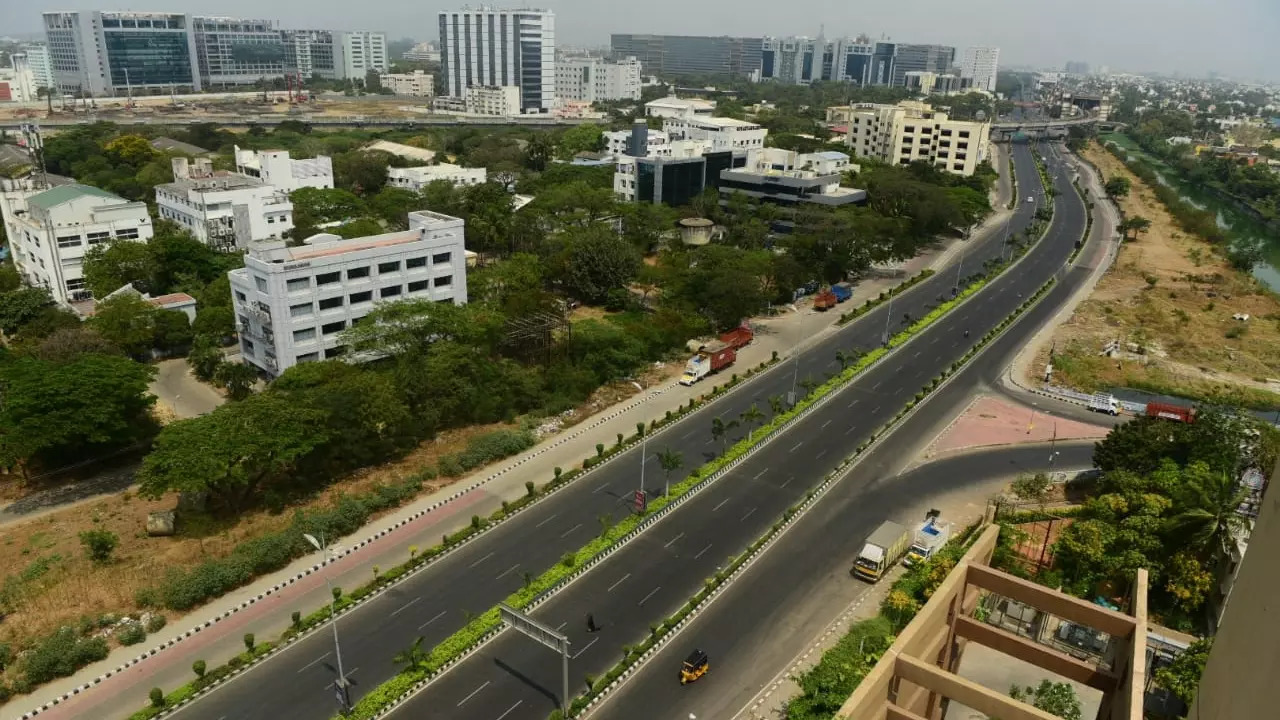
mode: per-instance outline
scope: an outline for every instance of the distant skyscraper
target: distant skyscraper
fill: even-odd
[[[973,88],[995,93],[998,67],[999,49],[990,47],[969,47],[964,53],[960,67],[960,75],[964,78],[971,78]]]
[[[956,49],[950,46],[909,44],[900,43],[896,45],[892,76],[892,85],[898,87],[904,86],[906,81],[906,73],[915,71],[945,74],[950,70],[955,60]]]
[[[516,86],[520,88],[520,106],[523,113],[548,113],[555,107],[555,64],[554,13],[548,10],[526,9],[510,10],[480,9],[476,10],[444,11],[439,12],[439,32],[442,73],[445,81],[443,90],[451,97],[463,97],[467,87],[491,87]]]
[[[1089,75],[1089,64],[1085,62],[1075,61],[1066,62],[1065,71],[1067,74],[1080,75]]]
[[[738,37],[612,34],[611,39],[611,52],[615,59],[637,57],[646,73],[665,77],[685,75],[753,76],[761,70],[762,39]]]
[[[338,77],[363,81],[369,71],[384,73],[389,69],[386,36],[384,32],[355,31],[341,33],[335,45],[335,69]]]
[[[36,88],[46,87],[51,88],[56,87],[48,46],[43,44],[34,43],[23,45],[21,50],[26,56],[26,61],[31,73]]]
[[[202,82],[209,87],[225,87],[257,83],[264,78],[278,78],[283,76],[287,68],[288,51],[280,32],[270,20],[196,16],[192,18],[198,62]]]

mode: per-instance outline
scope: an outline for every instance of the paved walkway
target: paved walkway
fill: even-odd
[[[193,376],[185,358],[176,358],[156,362],[157,373],[150,386],[150,391],[158,397],[157,405],[162,413],[171,413],[175,419],[186,419],[209,413],[218,406],[226,402],[226,398],[214,388],[202,382]]]
[[[1036,408],[1014,403],[995,396],[981,395],[973,400],[968,407],[937,436],[922,455],[921,462],[926,462],[940,456],[982,447],[1097,438],[1105,436],[1110,428],[1046,415]]]
[[[573,467],[592,454],[597,441],[612,444],[618,433],[632,434],[637,423],[649,423],[709,390],[705,386],[688,388],[673,384],[649,389],[617,406],[606,409],[527,451],[416,501],[335,542],[336,547],[352,548],[371,538],[377,538],[318,572],[298,579],[318,558],[302,558],[185,616],[170,620],[168,628],[139,646],[115,649],[106,659],[82,669],[73,676],[45,685],[29,696],[15,698],[3,707],[5,720],[57,699],[137,658],[141,652],[212,619],[223,618],[198,633],[132,665],[38,716],[58,720],[86,717],[108,719],[125,717],[145,704],[151,687],[171,690],[193,678],[189,667],[198,659],[213,668],[243,651],[242,636],[248,632],[263,640],[274,639],[289,627],[291,611],[309,612],[329,602],[324,576],[336,586],[355,587],[370,580],[373,567],[389,568],[408,560],[408,546],[431,547],[444,535],[465,527],[473,514],[486,515],[525,493],[525,481],[549,482],[555,467]],[[812,311],[811,300],[802,300],[793,312],[756,322],[757,340],[739,352],[739,366],[749,368],[769,359],[775,350],[781,358],[803,350],[834,330],[840,313]],[[966,241],[948,240],[895,268],[881,268],[855,285],[852,299],[838,307],[842,310],[855,307],[926,268],[941,268],[966,247]],[[974,231],[974,236],[1001,228],[1010,213],[1004,207],[1009,191],[1002,183],[994,204],[998,210]],[[1009,164],[1000,148],[995,163],[1003,174]],[[459,489],[484,481],[482,485],[457,497]]]

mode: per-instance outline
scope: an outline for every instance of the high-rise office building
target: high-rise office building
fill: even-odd
[[[888,163],[901,164],[923,161],[941,170],[966,176],[972,175],[987,158],[989,147],[990,122],[952,121],[946,113],[935,111],[928,104],[912,101],[905,101],[896,105],[874,104],[860,104],[852,106],[847,114],[849,125],[846,141],[857,157],[872,157]]]
[[[999,49],[991,47],[971,47],[966,49],[960,64],[960,77],[972,79],[972,88],[991,92],[995,92],[998,67]]]
[[[624,34],[612,34],[611,39],[611,53],[616,58],[637,57],[646,73],[661,76],[694,75],[757,76],[761,66],[763,40],[759,38],[716,36],[691,36]]]
[[[601,57],[558,57],[556,67],[556,97],[558,101],[577,101],[590,102],[616,100],[639,100],[641,96],[642,66],[636,58],[631,57],[612,62]]]
[[[31,74],[32,82],[36,88],[52,88],[56,87],[48,46],[40,43],[24,44],[20,53],[25,56],[25,65]]]
[[[283,76],[288,66],[288,52],[280,31],[274,27],[272,21],[223,17],[207,17],[197,16],[192,18],[199,68],[203,84],[209,87],[223,87],[256,83],[265,78],[278,78]]]
[[[286,49],[287,57],[286,65],[291,72],[296,72],[305,79],[317,76],[322,78],[333,79],[337,77],[335,33],[325,30],[282,30],[281,35]]]
[[[386,37],[384,32],[357,31],[341,33],[335,49],[335,67],[338,77],[362,81],[369,72],[385,73],[389,68]]]
[[[891,86],[904,87],[906,80],[906,73],[915,71],[936,73],[940,75],[948,72],[955,62],[956,48],[948,46],[898,43],[894,55]]]
[[[44,13],[43,18],[55,85],[62,94],[101,96],[120,95],[136,90],[202,89],[191,16],[171,13],[75,11]]]
[[[452,97],[463,97],[467,88],[477,86],[492,87],[515,86],[520,88],[520,108],[523,113],[548,113],[554,108],[556,76],[554,13],[548,10],[529,9],[507,10],[486,8],[477,10],[443,11],[439,13],[439,34],[442,70],[447,94]]]

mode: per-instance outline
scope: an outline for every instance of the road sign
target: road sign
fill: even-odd
[[[510,627],[561,654],[563,679],[561,704],[562,710],[567,711],[570,699],[568,692],[568,676],[569,642],[568,637],[537,621],[528,615],[508,606],[504,603],[499,603],[500,617],[505,626]]]
[[[647,507],[647,496],[644,490],[637,490],[634,494],[634,508],[637,513],[644,513]]]

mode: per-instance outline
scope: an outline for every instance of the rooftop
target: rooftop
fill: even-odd
[[[367,151],[380,151],[406,158],[425,162],[429,162],[437,155],[434,151],[384,140],[380,140],[371,143],[363,148]]]
[[[178,152],[196,156],[209,154],[211,151],[189,143],[166,137],[157,137],[150,142],[151,146],[157,150],[164,152],[165,151]]]
[[[37,194],[28,199],[28,205],[39,207],[47,210],[56,206],[84,197],[97,197],[115,200],[121,203],[128,203],[125,199],[96,187],[75,183],[54,187]]]
[[[260,180],[228,171],[216,171],[206,177],[176,179],[174,182],[161,184],[155,187],[167,189],[173,192],[182,193],[189,191],[204,192],[213,192],[247,188],[270,187]]]
[[[700,116],[689,120],[704,125],[715,126],[721,128],[758,128],[762,126],[752,122],[725,117],[713,116]]]

